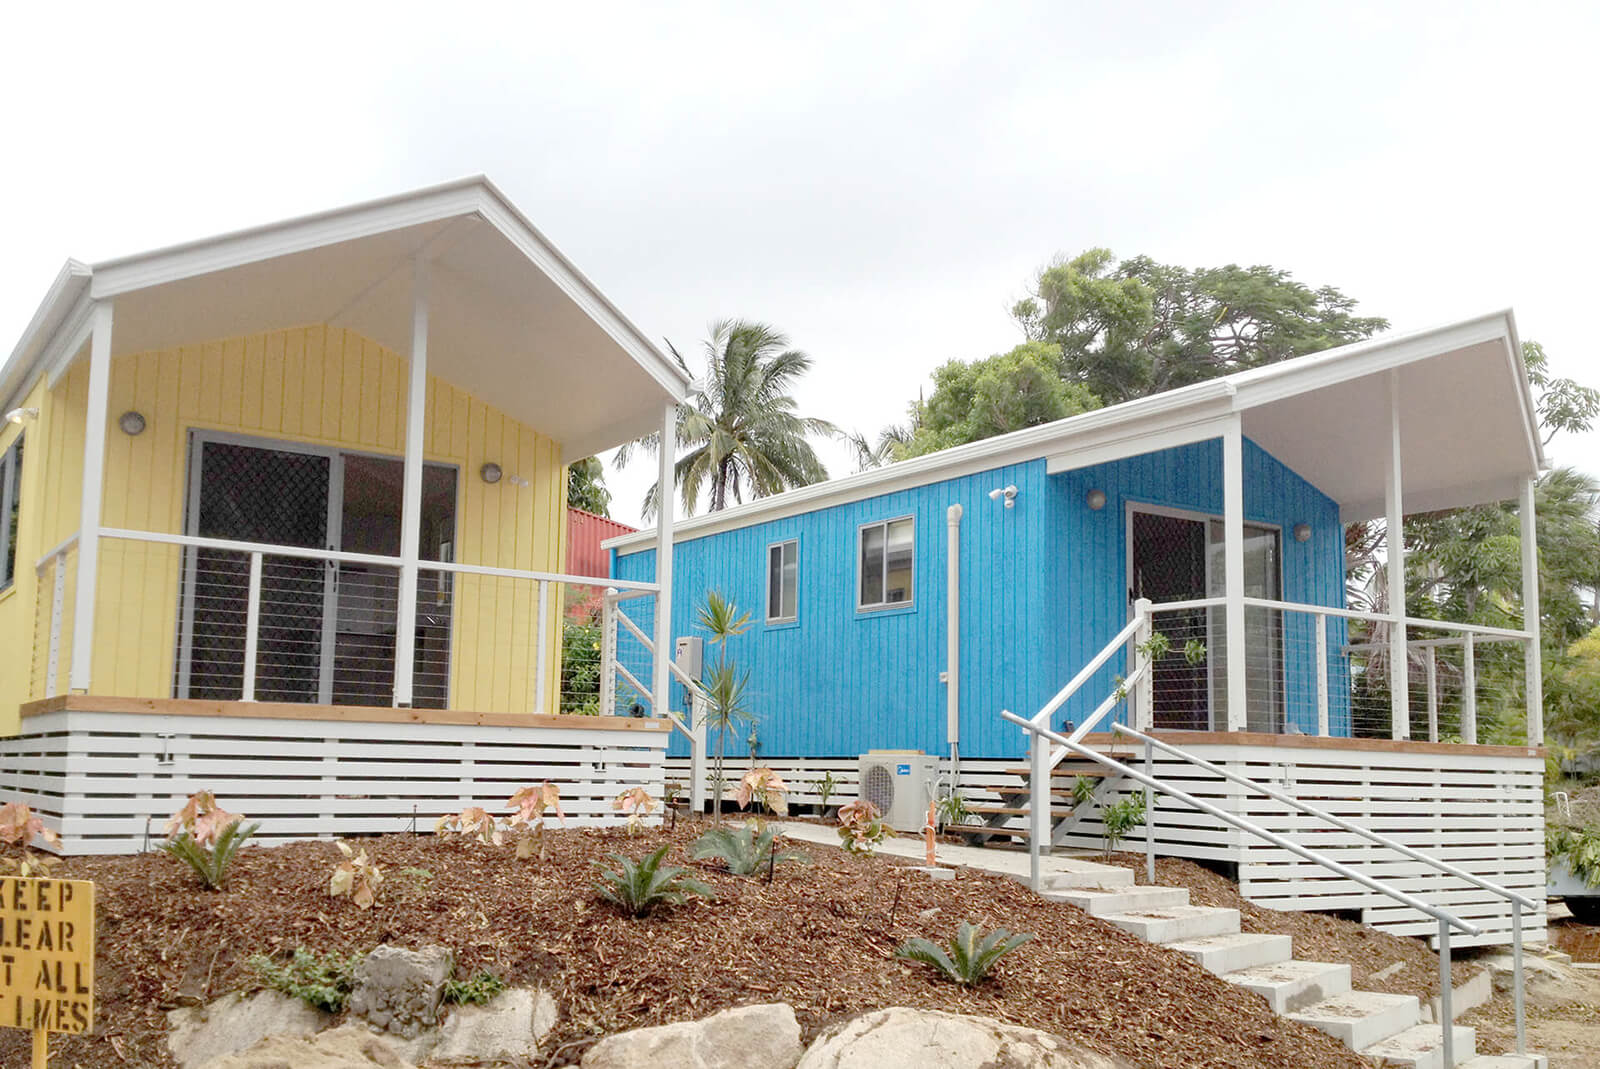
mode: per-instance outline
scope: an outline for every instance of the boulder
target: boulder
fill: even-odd
[[[946,1069],[1068,1069],[1128,1069],[1125,1062],[1076,1045],[1056,1035],[984,1017],[964,1016],[935,1011],[896,1007],[867,1013],[824,1031],[801,1058],[797,1069],[928,1069],[931,1065]]]
[[[299,1036],[314,1034],[327,1027],[333,1018],[298,999],[268,989],[249,996],[230,995],[200,1007],[176,1009],[168,1013],[168,1049],[174,1061],[183,1069],[195,1069],[228,1054],[248,1048],[267,1037],[276,1035]]]
[[[512,989],[503,992],[487,1004],[460,1006],[450,1013],[440,1030],[439,1041],[430,1054],[436,1060],[467,1059],[488,1061],[526,1059],[537,1053],[539,1043],[555,1024],[557,1015],[556,1001],[543,989]]]
[[[205,1065],[202,1069],[416,1069],[416,1064],[396,1052],[396,1043],[387,1036],[374,1034],[363,1024],[347,1024],[314,1036],[272,1036],[243,1051],[227,1055]]]
[[[377,1028],[410,1039],[439,1023],[444,987],[453,970],[453,954],[448,948],[434,947],[412,950],[385,945],[374,949],[356,969],[354,987],[348,1001],[348,1011]]]
[[[764,1004],[726,1010],[701,1020],[640,1029],[607,1037],[591,1048],[581,1061],[581,1069],[655,1069],[668,1066],[678,1069],[793,1069],[802,1054],[799,1027],[792,1008],[786,1004]]]

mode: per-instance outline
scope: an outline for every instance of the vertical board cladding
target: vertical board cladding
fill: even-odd
[[[48,405],[44,386],[40,383],[22,402],[20,407],[40,409],[40,418],[19,425],[0,421],[0,457],[22,440],[22,463],[16,488],[18,525],[15,534],[15,567],[10,583],[0,589],[0,735],[17,731],[17,707],[28,698],[34,677],[41,674],[47,650],[42,654],[35,648],[36,610],[42,593],[47,603],[53,587],[54,568],[46,568],[42,579],[35,567],[40,556],[55,546],[57,540],[46,542],[43,502],[50,496],[42,459],[48,451],[49,428],[44,415]],[[9,523],[8,516],[0,516],[0,523]]]
[[[132,409],[145,415],[148,429],[134,437],[112,428],[107,443],[103,521],[108,527],[183,532],[191,429],[205,429],[335,447],[400,459],[404,450],[407,360],[351,330],[317,325],[119,356],[112,362],[110,416]],[[435,376],[428,379],[425,457],[457,467],[457,562],[522,570],[562,571],[565,545],[565,474],[558,444]],[[538,615],[537,586],[530,581],[459,575],[453,585],[451,707],[497,713],[555,709],[559,678],[561,590],[552,590],[547,613],[548,681],[542,702],[533,694]],[[171,694],[181,551],[175,547],[110,539],[103,541],[92,693],[163,698]],[[49,487],[38,504],[40,535],[32,553],[42,552],[77,530],[88,366],[80,360],[50,391],[40,437],[48,442],[29,467]],[[486,484],[476,474],[490,460],[529,482]],[[14,718],[16,705],[6,696],[5,714]]]
[[[961,504],[961,752],[970,758],[1019,758],[1026,748],[1021,732],[998,717],[1003,708],[1030,716],[1127,622],[1126,506],[1136,502],[1217,514],[1222,506],[1221,445],[1213,440],[1051,477],[1043,458],[681,541],[675,547],[673,632],[702,635],[693,618],[709,590],[718,590],[752,615],[750,629],[729,643],[728,657],[750,672],[749,692],[760,754],[799,757],[851,756],[874,748],[947,752],[945,688],[939,677],[946,666],[946,508]],[[1282,526],[1285,600],[1343,605],[1343,537],[1336,504],[1252,443],[1245,442],[1246,519]],[[857,532],[861,525],[904,516],[915,519],[914,596],[909,606],[870,611],[857,610]],[[768,546],[791,539],[799,543],[798,621],[767,624],[764,581]],[[1290,721],[1304,731],[1316,731],[1314,692],[1295,684],[1297,673],[1310,679],[1312,647],[1287,635]],[[1126,665],[1115,659],[1066,711],[1067,719],[1080,719],[1111,692]],[[654,580],[653,549],[625,546],[616,552],[615,574],[624,580]],[[623,637],[618,658],[648,684],[648,664],[641,646]],[[648,633],[652,614],[649,598],[624,602],[624,610]],[[1335,685],[1331,731],[1348,735],[1350,718]],[[989,498],[989,491],[1012,483],[1019,489],[1013,509]],[[1107,492],[1106,508],[1092,512],[1084,502],[1090,488]],[[726,741],[729,753],[747,755],[747,729]],[[1311,525],[1312,539],[1298,544],[1286,533],[1301,521]]]

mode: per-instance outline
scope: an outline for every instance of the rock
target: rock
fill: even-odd
[[[230,995],[198,1008],[183,1008],[168,1012],[168,1050],[181,1069],[193,1069],[231,1053],[246,1049],[266,1037],[277,1035],[297,1036],[314,1034],[326,1027],[332,1020],[331,1016],[293,997],[269,989],[250,996]]]
[[[373,1026],[410,1039],[438,1024],[444,985],[453,971],[453,954],[445,947],[429,947],[416,951],[385,945],[374,949],[355,970],[355,986],[347,1003],[350,1013],[367,1021]]]
[[[675,1069],[793,1069],[802,1054],[799,1027],[792,1008],[786,1004],[764,1004],[726,1010],[701,1020],[640,1029],[607,1037],[591,1048],[581,1061],[581,1069],[652,1069],[671,1066]]]
[[[1037,1030],[1009,1024],[987,1017],[963,1016],[934,1011],[898,1007],[869,1012],[825,1031],[807,1050],[797,1069],[926,1069],[932,1065],[945,1069],[1074,1069],[1128,1069],[1125,1062],[1072,1044],[1060,1037]]]
[[[531,1058],[537,1052],[539,1043],[555,1024],[557,1015],[556,1001],[543,989],[514,989],[505,991],[484,1006],[469,1005],[457,1007],[447,1018],[441,1029],[438,1043],[430,1053],[434,1059],[510,1060]]]
[[[312,1036],[272,1036],[243,1051],[231,1054],[204,1065],[201,1069],[416,1069],[416,1064],[396,1053],[394,1041],[388,1037],[371,1033],[365,1025],[347,1024],[338,1028]]]

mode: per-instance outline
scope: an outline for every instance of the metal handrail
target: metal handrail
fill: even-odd
[[[1408,616],[1400,617],[1389,614],[1295,602],[1277,601],[1246,596],[1242,600],[1246,607],[1273,609],[1372,622],[1403,623],[1409,628],[1435,629],[1512,640],[1526,640],[1532,637],[1529,632],[1483,625]],[[1155,605],[1156,611],[1165,611],[1169,607],[1164,602]],[[1174,607],[1188,607],[1186,602]]]
[[[1410,847],[1394,839],[1353,823],[1292,796],[1205,760],[1178,747],[1121,724],[1114,724],[1113,732],[1143,741],[1146,746],[1161,750],[1204,770],[1291,806],[1307,814],[1420,862],[1507,900],[1512,907],[1514,994],[1518,1054],[1525,1054],[1525,1019],[1522,952],[1522,908],[1537,910],[1539,904],[1530,898],[1488,881],[1456,866]],[[1147,850],[1153,848],[1147,837]]]

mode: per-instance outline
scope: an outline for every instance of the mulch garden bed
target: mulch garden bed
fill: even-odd
[[[617,1031],[703,1016],[734,1005],[782,1001],[794,1006],[807,1042],[831,1022],[874,1008],[899,1005],[987,1015],[1061,1034],[1140,1066],[1233,1069],[1358,1069],[1367,1064],[1330,1037],[1271,1015],[1260,998],[1217,979],[1179,955],[1160,950],[1068,906],[1041,901],[1015,882],[961,871],[953,881],[930,882],[895,860],[802,845],[810,864],[780,867],[772,884],[686,861],[686,849],[703,825],[684,821],[673,831],[565,830],[550,833],[548,859],[516,861],[511,850],[454,839],[397,835],[363,841],[386,873],[377,905],[367,912],[327,895],[328,876],[339,855],[330,842],[242,850],[223,892],[208,892],[165,854],[68,860],[55,875],[96,880],[99,911],[96,1032],[52,1040],[53,1065],[171,1066],[164,1044],[166,1010],[258,985],[245,960],[254,953],[287,954],[296,948],[363,952],[380,943],[453,947],[460,978],[486,968],[513,984],[545,983],[560,1003],[561,1019],[546,1045],[545,1066],[573,1065],[598,1037]],[[717,897],[635,921],[597,900],[592,889],[595,862],[614,851],[641,858],[666,838],[674,844],[669,858],[713,885]],[[946,938],[961,920],[1033,933],[1038,937],[1002,961],[992,982],[968,991],[892,956],[896,945],[912,935]],[[1404,959],[1409,992],[1425,994],[1424,948],[1362,929],[1246,907],[1247,928],[1293,931],[1300,952],[1371,944],[1378,949],[1357,960],[1358,975]],[[1238,904],[1225,881],[1193,866],[1163,862],[1160,878],[1193,887],[1196,903]],[[0,1066],[27,1065],[27,1036],[12,1031],[0,1037]]]

